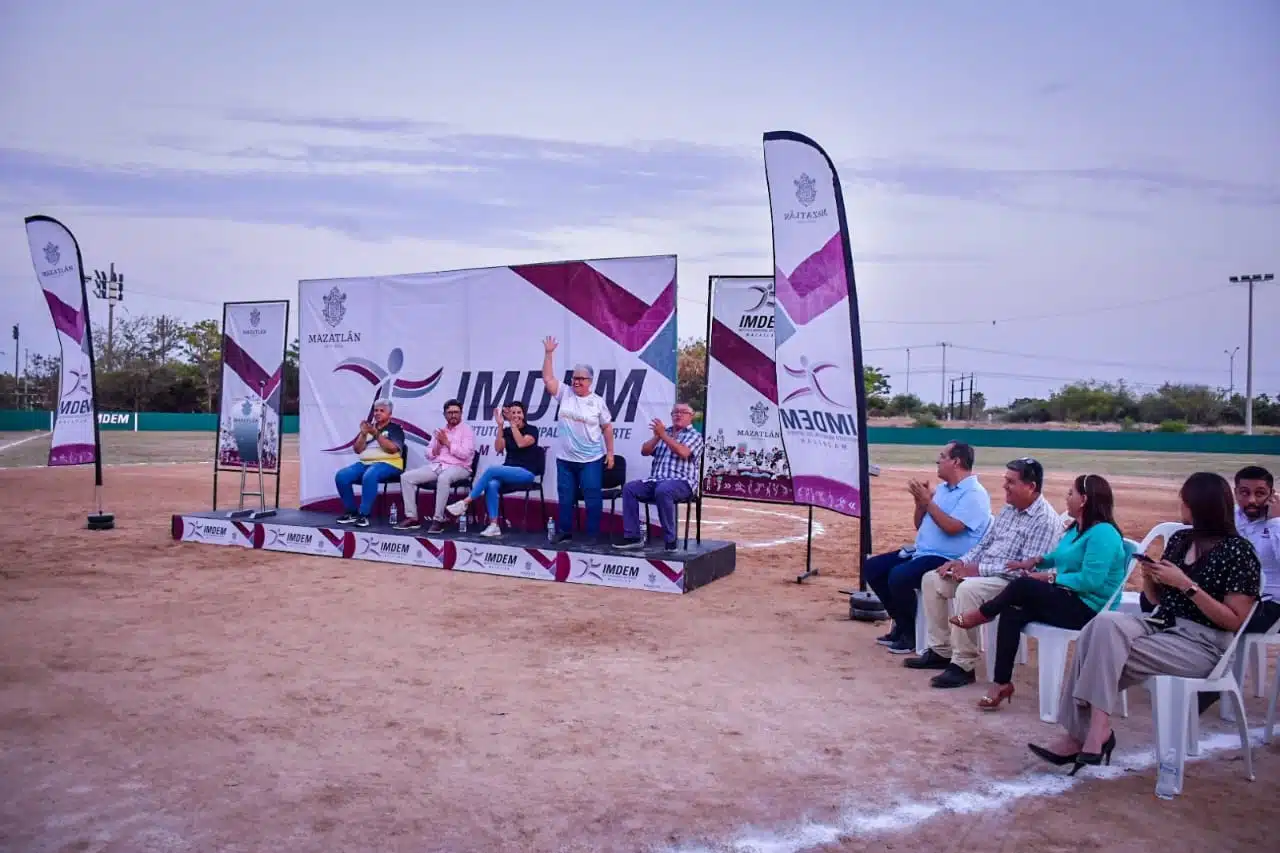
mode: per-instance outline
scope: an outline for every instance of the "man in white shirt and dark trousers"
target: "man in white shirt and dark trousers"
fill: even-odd
[[[1264,467],[1251,465],[1241,469],[1233,478],[1236,504],[1235,521],[1237,532],[1252,543],[1263,569],[1262,596],[1246,629],[1245,633],[1264,633],[1280,620],[1280,493],[1275,492],[1273,475]],[[1198,702],[1201,715],[1221,697],[1218,693],[1200,693]],[[1143,610],[1149,610],[1149,602],[1143,602]]]
[[[1265,468],[1258,466],[1248,466],[1238,471],[1234,478],[1236,503],[1235,522],[1239,534],[1250,541],[1263,567],[1263,582],[1262,599],[1246,629],[1246,633],[1263,633],[1280,620],[1280,493],[1275,492],[1273,475]]]

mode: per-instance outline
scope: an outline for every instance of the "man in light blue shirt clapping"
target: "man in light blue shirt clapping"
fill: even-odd
[[[890,632],[876,641],[896,655],[914,652],[916,595],[925,574],[966,553],[981,540],[991,519],[990,496],[973,473],[976,453],[970,445],[953,441],[944,446],[937,456],[937,475],[942,482],[931,492],[928,482],[911,480],[908,487],[915,502],[914,522],[917,532],[914,546],[869,558],[864,566],[867,584],[877,595],[893,622]]]

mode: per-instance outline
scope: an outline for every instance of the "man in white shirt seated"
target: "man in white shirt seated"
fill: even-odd
[[[1280,493],[1275,492],[1273,475],[1266,468],[1251,465],[1241,469],[1234,477],[1234,488],[1236,504],[1235,523],[1238,533],[1252,544],[1263,569],[1262,596],[1246,629],[1245,633],[1265,633],[1280,620]],[[1203,714],[1220,699],[1220,693],[1201,693],[1198,697],[1199,714]],[[1144,611],[1152,609],[1145,597],[1142,606]]]
[[[1246,630],[1247,633],[1264,633],[1280,620],[1280,493],[1275,492],[1273,475],[1266,468],[1251,465],[1240,470],[1234,477],[1236,504],[1235,521],[1238,533],[1251,542],[1262,565],[1264,575],[1262,597]]]

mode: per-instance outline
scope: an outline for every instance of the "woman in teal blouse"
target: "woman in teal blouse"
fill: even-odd
[[[1113,518],[1114,497],[1109,483],[1099,475],[1078,476],[1067,494],[1068,513],[1074,520],[1049,555],[1006,564],[1008,568],[1021,573],[1003,591],[976,610],[951,618],[951,622],[966,630],[1001,617],[998,625],[993,684],[978,705],[984,710],[995,710],[1015,693],[1011,678],[1023,628],[1032,621],[1073,630],[1082,629],[1108,602],[1124,581],[1127,562],[1132,556]],[[1112,610],[1120,603],[1117,596]]]

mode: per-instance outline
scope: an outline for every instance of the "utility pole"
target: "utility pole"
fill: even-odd
[[[15,402],[15,408],[20,408],[19,372],[20,333],[19,324],[14,323],[12,331],[12,337],[14,341],[14,380]]]
[[[910,390],[910,374],[911,370],[910,365],[910,350],[909,346],[906,350],[907,361],[906,366],[906,383],[905,394],[909,396]]]
[[[1275,275],[1271,273],[1230,276],[1231,284],[1246,284],[1248,288],[1248,306],[1246,364],[1246,390],[1245,431],[1247,435],[1253,435],[1253,324],[1254,284],[1271,282]]]
[[[947,347],[951,345],[949,342],[941,342],[938,344],[942,349],[942,393],[940,401],[940,405],[945,407],[947,403],[946,395],[947,391],[946,352]]]
[[[113,342],[113,322],[114,304],[123,300],[124,278],[122,274],[118,275],[114,269],[114,261],[110,265],[109,274],[99,269],[95,271],[93,280],[95,289],[95,294],[98,298],[106,300],[108,305],[108,319],[107,340],[105,353],[107,369],[115,369]]]
[[[1234,393],[1234,357],[1241,347],[1237,346],[1232,350],[1224,350],[1224,354],[1229,354],[1229,384],[1228,399],[1230,400]]]

